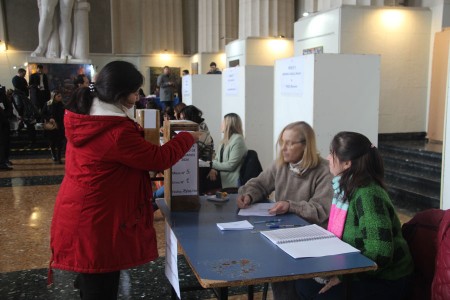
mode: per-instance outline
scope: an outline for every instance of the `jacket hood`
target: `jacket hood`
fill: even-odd
[[[65,128],[65,134],[68,141],[76,147],[81,146],[107,131],[108,131],[122,123],[131,121],[127,116],[111,116],[85,115],[77,114],[67,110],[65,110],[64,122]]]

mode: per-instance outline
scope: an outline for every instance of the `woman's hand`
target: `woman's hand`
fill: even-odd
[[[278,215],[279,214],[284,214],[288,212],[290,205],[291,204],[287,201],[277,201],[271,209],[269,209],[269,213]]]
[[[319,294],[325,293],[327,291],[334,286],[339,284],[341,283],[340,279],[336,276],[332,276],[329,281],[319,292]]]
[[[252,201],[252,199],[250,195],[246,194],[247,195],[239,195],[237,198],[237,206],[242,209],[248,208],[250,205]]]
[[[191,134],[195,141],[198,141],[200,137],[201,137],[203,133],[198,131],[194,131],[196,132],[188,132]]]
[[[212,181],[216,181],[217,179],[218,172],[214,169],[211,169],[208,175],[207,174],[207,178],[211,180]]]

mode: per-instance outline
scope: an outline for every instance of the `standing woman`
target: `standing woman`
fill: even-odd
[[[384,185],[384,171],[383,162],[377,149],[364,135],[353,132],[340,132],[333,139],[330,146],[330,153],[328,157],[330,171],[334,175],[333,182],[334,195],[327,229],[343,240],[361,251],[361,253],[376,262],[378,269],[374,271],[340,277],[335,276],[327,279],[307,280],[298,280],[296,285],[297,291],[301,299],[345,299],[343,281],[349,282],[349,289],[347,293],[351,299],[379,299],[388,300],[403,299],[407,293],[409,278],[413,270],[413,265],[408,246],[402,235],[400,222]]]
[[[207,176],[207,180],[211,182],[215,187],[225,189],[234,189],[238,187],[239,173],[244,158],[247,152],[247,148],[244,141],[241,118],[236,113],[230,113],[225,115],[221,125],[221,130],[223,134],[223,139],[221,142],[218,153],[216,154],[215,159],[210,162],[211,169]]]
[[[56,90],[51,92],[51,99],[44,105],[43,110],[43,115],[44,121],[56,124],[55,129],[50,130],[46,130],[45,132],[49,140],[52,158],[54,162],[62,164],[61,157],[62,159],[62,151],[64,147],[65,134],[64,123],[64,112],[65,108],[62,102],[62,94]]]
[[[122,61],[113,61],[105,66],[98,75],[95,86],[80,88],[74,93],[65,113],[65,123],[67,143],[65,176],[57,196],[51,228],[51,256],[49,276],[54,268],[81,273],[79,277],[80,296],[84,299],[117,299],[120,271],[152,261],[158,257],[151,200],[152,194],[149,170],[164,170],[175,164],[191,147],[198,137],[198,133],[180,133],[170,141],[161,146],[154,145],[144,140],[142,127],[127,116],[127,110],[132,109],[138,98],[138,89],[143,85],[143,77],[133,64]]]

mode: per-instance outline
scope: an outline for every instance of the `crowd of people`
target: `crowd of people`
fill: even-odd
[[[195,106],[182,103],[175,106],[170,103],[173,96],[164,89],[173,87],[168,67],[158,80],[165,108],[162,112],[162,120],[189,120],[199,125],[199,132],[179,132],[173,139],[161,146],[148,143],[143,136],[143,130],[130,116],[129,112],[145,97],[141,89],[144,78],[134,65],[123,61],[115,61],[105,65],[92,86],[84,75],[75,79],[77,88],[64,106],[60,91],[53,91],[50,98],[33,103],[27,96],[28,89],[23,68],[13,80],[15,90],[1,97],[1,132],[6,131],[6,121],[15,107],[26,128],[32,127],[38,117],[56,127],[48,132],[52,159],[60,164],[67,139],[66,162],[66,173],[57,197],[51,229],[51,268],[78,272],[77,284],[82,299],[117,299],[120,270],[149,262],[157,257],[155,230],[153,224],[154,198],[164,194],[163,187],[151,194],[152,188],[149,171],[163,170],[172,166],[197,142],[199,160],[205,163],[199,169],[199,193],[214,192],[218,190],[236,192],[238,208],[244,209],[273,195],[276,201],[268,212],[276,215],[293,213],[312,223],[325,228],[377,263],[378,269],[355,275],[337,276],[272,283],[273,299],[344,299],[346,294],[353,299],[402,299],[407,293],[413,266],[408,247],[401,233],[400,223],[385,187],[383,162],[377,149],[367,137],[357,132],[340,132],[331,140],[329,156],[325,159],[318,154],[314,129],[308,123],[300,121],[289,124],[279,133],[277,144],[277,159],[258,175],[241,186],[239,181],[240,171],[248,151],[240,116],[231,112],[224,116],[221,125],[222,141],[213,141],[201,109]],[[0,147],[0,168],[10,168],[9,152]],[[41,86],[45,80],[39,74],[32,84]],[[4,134],[0,140],[4,144]]]

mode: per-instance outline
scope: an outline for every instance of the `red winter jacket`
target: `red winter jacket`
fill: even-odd
[[[194,144],[194,140],[189,133],[181,133],[163,146],[155,146],[145,141],[140,127],[127,117],[115,116],[99,116],[81,115],[66,111],[64,120],[67,140],[66,163],[66,172],[56,200],[51,228],[51,246],[52,254],[51,267],[83,273],[98,273],[115,271],[146,263],[158,257],[151,201],[152,192],[148,170],[164,170],[176,163]]]
[[[432,300],[446,300],[450,299],[450,210],[446,210],[444,216],[441,221],[437,238],[438,249],[436,259],[435,272],[433,281],[432,286]]]

